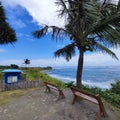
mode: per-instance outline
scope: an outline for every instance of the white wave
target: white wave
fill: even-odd
[[[96,87],[104,89],[108,89],[111,88],[111,83],[114,83],[112,81],[100,82],[95,82],[89,81],[91,80],[85,81],[83,79],[83,84],[86,85],[90,86],[91,87]]]
[[[109,89],[111,87],[111,83],[113,83],[113,81],[99,82],[94,82],[90,80],[84,80],[82,81],[84,85],[87,85],[91,87],[96,87],[104,89]],[[59,75],[53,74],[49,74],[50,76],[58,79],[67,83],[68,82],[74,81],[75,84],[76,80],[75,78],[65,77]]]
[[[65,77],[54,74],[49,74],[50,76],[56,78],[65,82],[68,82],[75,81],[75,78]]]
[[[53,67],[53,69],[63,69],[61,70],[66,69],[70,69],[68,68],[76,69],[78,67],[74,66],[60,66],[58,67]]]

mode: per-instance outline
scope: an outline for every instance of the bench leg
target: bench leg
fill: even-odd
[[[55,100],[56,101],[61,100],[59,99],[64,99],[65,97],[61,89],[59,92],[59,94]]]
[[[65,96],[62,90],[59,91],[59,95],[61,98],[65,98]]]
[[[101,111],[99,110],[97,114],[97,120],[101,120]]]
[[[50,88],[47,86],[46,87],[45,93],[46,92],[51,92]]]
[[[72,102],[72,104],[74,104],[77,98],[77,96],[75,94]]]
[[[99,104],[100,114],[105,117],[107,117],[108,116],[104,106],[102,102],[100,103]]]
[[[107,114],[105,109],[102,103],[101,107],[99,104],[99,110],[97,114],[97,120],[101,120],[101,116],[107,117]]]
[[[103,103],[100,97],[98,97],[99,106],[100,112],[100,114],[105,117],[107,117],[108,116]]]
[[[102,116],[107,117],[108,116],[106,111],[103,105],[102,105],[100,109],[102,114]]]

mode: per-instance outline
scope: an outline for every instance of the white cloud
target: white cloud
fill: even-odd
[[[0,49],[0,53],[3,53],[7,51],[4,49]]]
[[[104,54],[97,53],[93,53],[93,54],[86,55],[85,57],[85,61],[84,62],[86,66],[100,66],[98,65],[103,66],[107,66],[116,65],[120,65],[120,61],[117,60],[112,58],[111,56]],[[120,60],[120,56],[118,56],[119,58]]]
[[[26,27],[26,25],[22,20],[18,19],[12,19],[11,24],[14,26],[18,28],[22,28]]]
[[[20,65],[21,66],[23,62],[23,60],[17,60],[11,59],[13,60],[8,60],[4,59],[6,60],[0,60],[1,61],[0,65],[8,65],[13,64]]]
[[[52,25],[63,26],[64,20],[59,19],[58,16],[57,12],[56,11],[58,10],[56,5],[55,7],[55,0],[3,0],[3,3],[6,5],[10,5],[8,6],[14,7],[18,5],[19,5],[25,8],[33,18],[33,21],[35,21],[40,25],[46,24],[48,25]]]
[[[56,0],[2,0],[2,2],[6,5],[8,5],[12,7],[17,7],[15,6],[19,5],[25,8],[33,18],[33,21],[37,22],[40,26],[41,25],[45,24],[50,25],[63,26],[65,21],[63,20],[65,19],[59,19],[58,16],[57,9],[58,11],[58,6],[55,5]],[[119,1],[117,0],[112,0],[111,2],[117,3]]]
[[[116,65],[120,66],[120,61],[118,61],[105,54],[95,53],[91,54],[85,54],[84,61],[84,65],[87,66],[107,66]],[[33,59],[29,60],[31,61],[31,64],[28,66],[35,66],[39,67],[38,66],[42,67],[51,66],[63,66],[61,67],[68,66],[77,66],[78,60],[78,55],[74,57],[68,62],[63,58],[58,58],[54,59],[56,58],[50,59]],[[22,63],[25,61],[21,60],[4,60],[2,61],[1,59],[1,64],[4,65],[16,64],[20,66],[26,66]],[[120,50],[114,50],[114,51],[117,55],[120,60]]]

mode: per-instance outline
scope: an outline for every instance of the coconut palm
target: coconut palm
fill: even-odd
[[[25,66],[26,64],[26,68],[27,70],[27,65],[30,64],[30,60],[29,59],[25,59],[24,62]]]
[[[6,22],[5,10],[4,9],[2,5],[1,6],[1,1],[0,4],[0,44],[6,44],[16,42],[17,38],[16,40],[16,34],[14,30],[12,29],[8,23],[9,22]]]
[[[77,46],[79,53],[78,64],[77,68],[76,81],[77,86],[80,88],[82,87],[82,74],[84,58],[84,55],[86,51],[90,51],[91,52],[96,51],[100,51],[109,55],[116,59],[118,59],[114,52],[113,52],[109,49],[112,47],[116,48],[120,46],[120,9],[120,5],[118,4],[111,3],[106,0],[100,2],[100,0],[56,0],[56,5],[60,6],[59,7],[58,14],[60,17],[64,17],[66,21],[65,26],[61,28],[57,26],[50,26],[46,25],[39,30],[32,33],[35,37],[40,38],[45,35],[51,30],[52,36],[53,39],[62,40],[60,39],[65,39],[65,37],[69,37],[70,41],[70,44],[69,44],[63,48],[60,49],[55,52],[55,56],[57,57],[61,56],[65,57],[68,62],[75,54],[75,49]]]

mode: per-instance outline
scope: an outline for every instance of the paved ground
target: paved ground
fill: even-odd
[[[64,91],[66,98],[58,101],[55,101],[57,93],[46,93],[44,92],[44,88],[42,88],[35,90],[31,90],[25,95],[14,99],[10,102],[4,105],[0,106],[0,120],[96,120],[96,112],[98,111],[98,107],[90,102],[85,101],[85,100],[78,102],[77,102],[73,105],[71,105],[71,102],[73,97],[71,92],[69,89],[65,89]],[[102,120],[120,120],[120,118],[117,113],[106,106],[108,117],[106,118],[102,118]]]

